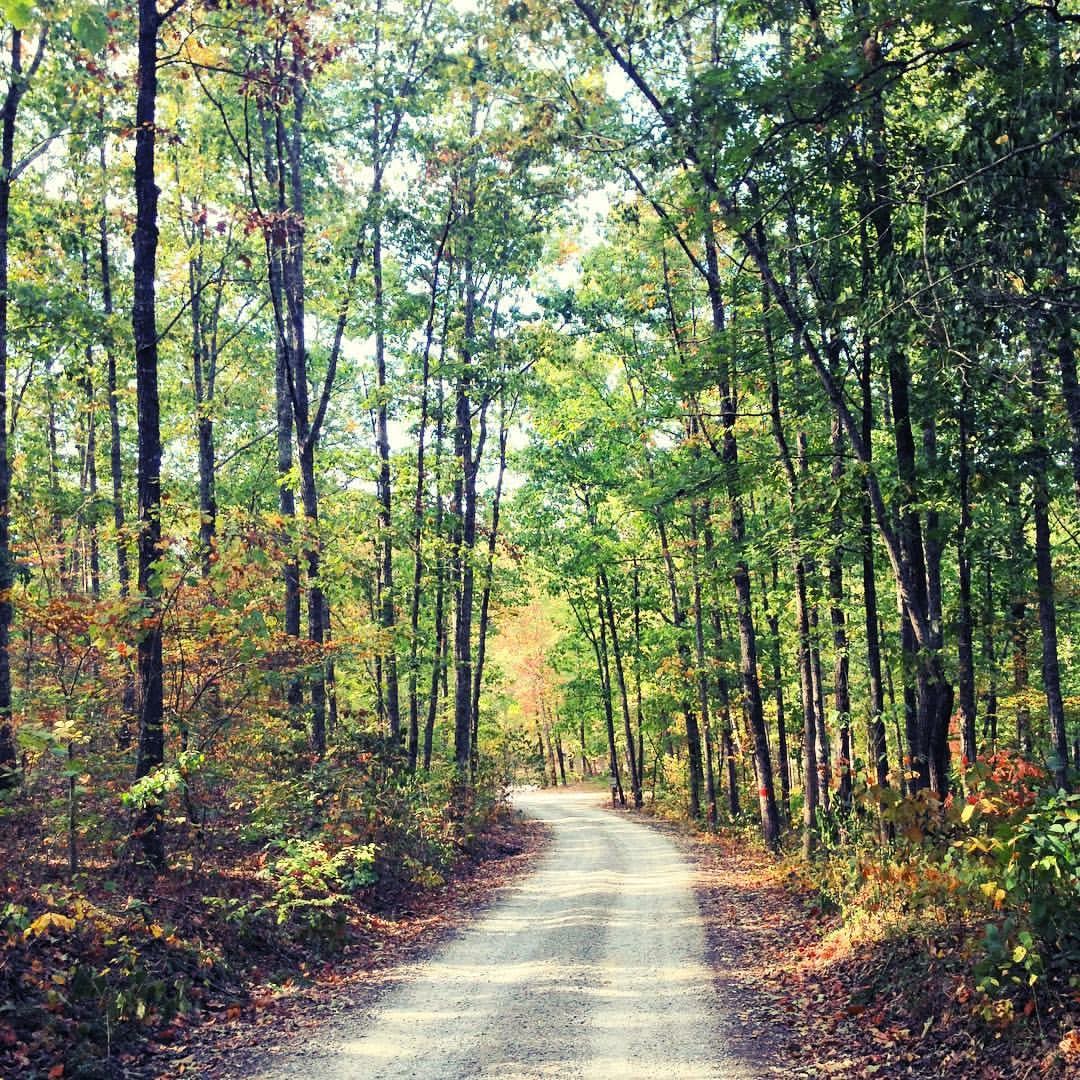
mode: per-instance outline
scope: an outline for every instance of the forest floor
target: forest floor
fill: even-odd
[[[653,818],[653,826],[673,836],[695,866],[698,901],[706,922],[709,951],[719,995],[745,1024],[740,1039],[762,1045],[758,1060],[762,1076],[829,1078],[897,1077],[1014,1080],[1080,1077],[1080,999],[1002,1006],[991,1019],[983,1015],[971,975],[973,942],[982,928],[973,924],[888,929],[883,923],[846,925],[840,915],[823,911],[818,897],[789,866],[769,858],[755,841],[738,834],[705,835]]]
[[[14,932],[0,935],[0,1080],[82,1077],[154,1080],[186,1076],[209,1080],[240,1074],[255,1053],[286,1039],[295,1042],[305,1030],[333,1013],[339,1001],[375,991],[388,971],[429,951],[488,904],[502,887],[522,876],[545,845],[549,832],[542,823],[504,814],[474,838],[442,885],[416,890],[373,911],[353,909],[343,933],[344,947],[331,952],[292,941],[282,950],[227,934],[227,919],[212,925],[193,898],[212,889],[210,878],[226,876],[235,895],[247,895],[257,884],[249,866],[204,864],[155,883],[155,909],[168,930],[105,916],[103,904],[128,911],[97,889],[88,901],[66,904],[63,891],[36,884],[32,875],[9,879],[0,892],[0,902],[34,904],[46,897],[49,907],[72,910],[74,917],[35,936]],[[149,970],[165,981],[181,977],[195,1001],[183,1013],[160,1019],[149,1009],[144,1022],[113,1033],[111,1052],[88,1033],[97,1018],[90,1002],[94,987],[83,988],[78,1009],[70,1004],[75,989],[71,972],[97,971],[102,986],[140,986]],[[200,941],[206,970],[186,972],[186,952],[198,952]],[[123,976],[138,963],[140,975]]]

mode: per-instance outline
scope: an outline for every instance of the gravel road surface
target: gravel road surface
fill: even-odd
[[[378,999],[343,1017],[334,1027],[310,1034],[307,1049],[255,1074],[263,1080],[431,1080],[567,1078],[598,1080],[688,1080],[692,1078],[748,1078],[760,1074],[727,1055],[725,1044],[740,1041],[730,1019],[724,1017],[705,958],[704,933],[692,889],[691,868],[664,834],[598,806],[596,792],[536,792],[516,794],[515,805],[552,826],[553,841],[533,872],[467,930],[453,938]]]

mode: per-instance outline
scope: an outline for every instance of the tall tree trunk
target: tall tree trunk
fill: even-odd
[[[454,645],[455,687],[454,705],[455,759],[461,781],[466,781],[470,770],[471,754],[473,669],[472,636],[474,597],[474,570],[472,557],[476,536],[476,466],[473,449],[471,403],[471,363],[466,359],[459,381],[456,399],[455,451],[462,472],[455,481],[453,512],[455,516],[454,573],[456,584],[456,611]],[[471,325],[466,331],[467,336],[471,331]]]
[[[612,784],[617,794],[619,804],[625,807],[626,801],[618,761],[617,745],[614,722],[614,716],[606,622],[604,615],[599,576],[595,583],[598,630],[594,643],[598,664],[602,689],[605,724],[609,753],[609,770]]]
[[[509,435],[509,419],[504,391],[501,397],[498,442],[498,455],[495,487],[492,502],[492,508],[478,622],[475,667],[471,708],[472,727],[470,765],[474,779],[479,762],[479,726],[480,706],[490,618],[490,604],[494,572],[494,564],[499,532],[501,500],[507,460],[507,443]]]
[[[215,492],[216,469],[213,419],[212,414],[216,361],[213,351],[215,345],[213,332],[205,324],[203,291],[207,283],[203,280],[205,224],[199,223],[194,226],[196,234],[191,245],[195,253],[189,260],[189,308],[192,336],[192,371],[196,413],[198,453],[199,499],[199,545],[203,577],[209,577],[217,528],[217,508]],[[220,290],[217,299],[220,304]]]
[[[158,348],[155,285],[158,234],[157,217],[158,191],[155,180],[156,95],[157,90],[156,43],[160,23],[155,0],[138,0],[138,65],[134,180],[136,203],[136,221],[133,236],[133,297],[132,320],[136,365],[138,452],[137,482],[139,527],[138,548],[138,585],[143,607],[143,632],[137,647],[140,700],[140,721],[136,778],[142,778],[164,763],[163,692],[163,648],[159,585],[154,569],[161,550],[161,446],[158,383]],[[164,869],[165,855],[160,806],[151,800],[140,815],[137,827],[144,854],[154,869]]]
[[[603,602],[601,617],[606,616],[609,630],[624,725],[624,737],[626,745],[626,754],[633,800],[635,808],[640,809],[642,805],[642,787],[631,721],[628,691],[623,660],[623,654],[606,571],[601,566],[598,576]]]
[[[448,657],[449,645],[445,611],[446,567],[444,558],[440,555],[437,561],[435,571],[434,628],[436,637],[425,720],[422,762],[425,771],[430,771],[435,721],[437,716],[440,681],[444,678]],[[437,393],[434,476],[435,482],[435,508],[433,531],[437,541],[443,536],[444,506],[441,484],[441,467],[444,438],[445,397],[442,376],[440,372]],[[445,352],[445,332],[443,340]]]
[[[765,581],[762,574],[762,606],[769,629],[770,656],[772,673],[773,692],[777,718],[777,762],[781,786],[780,811],[785,825],[790,825],[791,819],[790,793],[791,787],[789,750],[787,739],[785,705],[781,656],[781,637],[778,614],[770,606]],[[775,558],[772,563],[772,586],[775,591],[778,587],[779,573],[778,563]]]
[[[47,471],[49,484],[51,529],[52,539],[55,546],[55,560],[61,590],[65,593],[72,592],[72,584],[67,557],[67,547],[61,503],[61,496],[58,461],[58,443],[56,413],[56,390],[54,377],[50,374],[46,379],[46,392],[48,408],[47,433]]]
[[[468,170],[463,266],[464,306],[460,370],[457,379],[455,408],[454,450],[457,463],[453,500],[454,528],[453,550],[456,610],[454,645],[455,686],[454,703],[454,751],[459,784],[467,784],[471,761],[472,645],[474,586],[473,552],[476,534],[476,484],[480,453],[474,446],[472,409],[475,377],[473,359],[477,343],[476,326],[478,299],[475,260],[477,185],[477,166],[474,158]],[[474,89],[472,95],[469,136],[476,138],[479,102]]]
[[[89,590],[94,600],[99,599],[101,594],[100,558],[98,536],[97,418],[93,369],[93,344],[88,340],[83,351],[84,368],[80,380],[83,389],[84,405],[82,412],[82,439],[80,443],[80,493],[82,497],[78,520],[80,535],[85,528],[89,568]],[[85,234],[80,239],[81,280],[87,306],[91,305],[89,256]]]
[[[301,631],[301,592],[299,563],[296,555],[293,531],[296,514],[296,500],[292,479],[294,460],[294,414],[291,387],[289,330],[286,317],[285,266],[288,257],[285,233],[281,228],[265,229],[268,283],[275,319],[275,404],[279,516],[281,520],[278,539],[283,555],[282,575],[283,591],[283,627],[286,635],[299,639]],[[269,189],[276,193],[275,212],[283,219],[288,213],[285,197],[285,181],[275,126],[271,117],[260,110],[265,178]],[[303,693],[300,678],[294,675],[290,678],[286,697],[290,723],[295,727],[299,726]]]
[[[424,565],[423,547],[424,517],[424,495],[428,479],[426,471],[426,436],[429,416],[430,364],[438,302],[440,277],[446,245],[453,219],[453,207],[451,203],[437,247],[432,269],[431,295],[425,329],[424,348],[422,353],[420,419],[417,437],[416,466],[417,473],[413,509],[413,575],[410,605],[410,641],[408,691],[409,724],[408,737],[408,764],[410,772],[416,769],[419,751],[419,631]],[[440,349],[445,352],[450,306],[450,292],[447,288]]]
[[[753,618],[749,567],[743,553],[746,537],[745,519],[739,488],[739,465],[735,430],[736,410],[735,395],[725,362],[722,366],[720,389],[723,434],[721,457],[724,467],[730,514],[730,533],[736,557],[733,577],[736,595],[740,649],[742,689],[753,746],[754,759],[759,784],[758,797],[762,833],[767,846],[774,849],[779,841],[780,822],[775,799],[772,766],[758,678],[756,633]],[[705,244],[713,334],[719,347],[722,342],[725,328],[717,249],[711,219],[707,221]]]
[[[794,559],[795,611],[797,630],[797,662],[803,718],[803,845],[808,858],[816,843],[817,815],[820,793],[817,765],[817,723],[811,662],[809,610],[807,591],[807,561],[800,550],[799,477],[783,425],[776,353],[770,322],[767,317],[764,322],[764,336],[769,366],[769,404],[770,426],[786,479],[791,540]],[[771,296],[767,289],[763,289],[763,310],[768,314]],[[800,432],[797,437],[799,447],[805,444],[805,436]],[[765,236],[763,228],[759,230],[759,242],[764,246]],[[793,342],[793,352],[798,353],[799,343],[797,339]],[[792,264],[791,273],[796,273]]]
[[[644,719],[643,696],[641,675],[642,655],[640,579],[638,562],[635,557],[632,574],[632,589],[634,640],[635,653],[633,666],[635,693],[635,711],[638,752],[637,757],[639,778],[644,785],[645,763],[643,724]]]
[[[699,710],[705,741],[705,779],[707,806],[707,822],[714,829],[718,823],[717,795],[713,763],[713,744],[709,696],[709,668],[705,645],[703,602],[703,591],[701,579],[700,558],[698,551],[699,530],[698,519],[699,508],[695,504],[690,511],[691,541],[692,604],[694,615],[695,653],[695,680],[697,688]],[[707,529],[708,511],[707,505],[703,511]]]
[[[94,384],[91,373],[92,349],[88,345],[85,357],[87,368],[82,380],[85,405],[85,432],[82,452],[83,462],[81,481],[87,508],[84,514],[89,552],[89,579],[91,596],[96,600],[101,596],[101,576],[98,531],[98,497],[96,407]]]
[[[128,597],[130,585],[130,570],[125,532],[125,513],[123,493],[123,476],[115,345],[110,324],[114,313],[111,280],[111,264],[107,213],[103,196],[99,223],[99,269],[102,294],[102,311],[107,325],[104,335],[106,358],[106,387],[110,433],[109,450],[113,519],[116,536],[117,575],[120,597]],[[108,179],[104,137],[99,148],[99,167],[103,188]],[[134,704],[134,685],[129,683],[130,691],[125,690],[125,711],[132,711]]]
[[[562,785],[565,787],[568,786],[564,748],[558,731],[556,730],[553,735],[555,748]]]
[[[8,404],[9,313],[9,275],[11,220],[10,198],[14,165],[14,144],[19,104],[41,60],[45,45],[45,30],[41,30],[36,52],[28,70],[23,67],[23,39],[21,31],[12,29],[9,82],[0,117],[0,726],[6,725],[11,719],[12,695],[10,651],[10,630],[13,619],[12,591],[14,583],[13,562],[10,541],[11,464],[8,443],[10,419]]]
[[[992,560],[988,553],[985,562],[985,592],[981,622],[982,626],[982,656],[988,675],[987,688],[984,695],[984,711],[983,736],[984,742],[988,740],[991,751],[997,752],[998,728],[997,662],[994,638],[995,634],[995,615]]]
[[[1045,406],[1047,390],[1041,340],[1036,332],[1032,337],[1030,353],[1031,431],[1033,449],[1031,469],[1032,489],[1032,505],[1035,528],[1035,556],[1039,618],[1042,643],[1042,671],[1044,692],[1046,697],[1053,752],[1053,771],[1055,783],[1059,789],[1068,789],[1069,752],[1059,664],[1056,604],[1049,515],[1048,461],[1049,455],[1046,442]]]
[[[972,567],[969,549],[969,536],[972,525],[970,486],[970,394],[966,369],[961,371],[962,381],[958,420],[959,424],[958,439],[958,474],[960,513],[957,530],[958,589],[957,635],[958,651],[958,702],[963,751],[966,767],[974,763],[978,753],[976,730],[976,692],[974,658],[974,619],[972,601]]]
[[[688,673],[692,667],[690,653],[682,634],[686,616],[680,600],[676,572],[670,549],[666,524],[661,514],[655,513],[655,522],[661,544],[661,552],[665,567],[672,613],[672,621],[678,636],[678,650],[682,669]],[[703,778],[703,767],[700,731],[695,710],[686,698],[681,703],[685,721],[689,768],[689,813],[692,820],[698,820],[701,815],[701,793]]]
[[[838,768],[839,774],[838,800],[843,810],[850,811],[853,797],[852,770],[854,755],[850,724],[851,708],[849,681],[849,664],[843,581],[843,518],[838,497],[844,474],[843,452],[844,444],[842,429],[838,418],[834,418],[832,434],[833,460],[831,474],[836,502],[831,524],[832,544],[829,561],[829,581],[830,619],[833,631],[834,669],[834,705],[840,737]]]
[[[385,336],[385,308],[383,274],[382,229],[383,158],[382,103],[377,97],[374,102],[371,140],[373,179],[371,195],[372,229],[372,264],[375,323],[375,355],[377,398],[376,440],[379,463],[378,482],[381,594],[380,623],[386,644],[383,665],[389,735],[395,743],[400,740],[401,726],[396,649],[394,642],[396,618],[393,566],[392,505]],[[375,21],[375,49],[378,54],[380,29]]]
[[[919,498],[910,395],[911,380],[908,359],[898,342],[886,342],[885,349],[900,502],[897,533],[905,617],[912,622],[912,634],[916,692],[916,738],[911,750],[916,787],[928,787],[943,799],[948,789],[947,764],[947,735],[954,694],[944,675],[941,658],[938,567],[927,563],[923,531],[916,508]],[[894,202],[887,158],[883,90],[880,85],[873,97],[871,113],[871,158],[870,163],[871,209],[868,217],[876,235],[876,253],[879,271],[887,272],[893,263],[895,248],[892,211]]]
[[[1065,295],[1053,303],[1050,321],[1054,338],[1052,350],[1056,355],[1070,434],[1070,453],[1074,485],[1074,496],[1080,503],[1080,392],[1075,351],[1075,320],[1072,307]],[[1061,179],[1067,174],[1062,167],[1048,182],[1046,196],[1047,218],[1047,253],[1054,280],[1060,283],[1063,290],[1068,289],[1070,280],[1070,258],[1075,259],[1075,251],[1069,236],[1068,226],[1070,210],[1069,191]],[[1049,88],[1054,98],[1052,108],[1055,113],[1069,109],[1067,74],[1062,62],[1060,30],[1056,17],[1047,17],[1046,22],[1048,36]]]
[[[889,786],[889,776],[880,624],[875,563],[873,505],[869,484],[864,481],[862,488],[861,544],[864,627],[866,646],[869,704],[867,727],[868,756],[871,760],[876,786],[883,789]],[[870,333],[864,331],[861,341],[861,359],[859,373],[859,386],[861,401],[860,425],[863,444],[867,455],[871,455],[874,420],[873,399],[873,349]],[[869,200],[865,191],[859,228],[862,301],[867,302],[872,286],[873,259],[866,213],[869,208]],[[892,825],[882,821],[882,839],[888,839],[892,833]]]
[[[919,777],[916,767],[919,751],[919,727],[916,683],[917,645],[906,605],[898,595],[897,605],[900,634],[900,670],[904,711],[905,737],[904,773],[906,773],[906,788],[911,795],[920,788]]]
[[[291,107],[290,127],[286,127],[283,110],[276,113],[277,146],[286,148],[287,158],[280,163],[287,171],[289,197],[283,282],[283,294],[286,302],[289,364],[287,372],[296,438],[301,503],[304,513],[303,559],[306,571],[308,639],[321,650],[324,632],[323,595],[320,580],[321,544],[319,533],[319,503],[315,467],[315,453],[321,416],[310,417],[306,328],[304,249],[305,219],[302,153],[306,96],[300,60],[294,54],[290,71]],[[325,673],[321,660],[311,675],[310,683],[312,747],[317,757],[324,757],[326,749],[326,726]],[[333,372],[328,369],[326,393],[332,384]]]
[[[1020,506],[1020,481],[1017,477],[1008,494],[1010,521],[1010,555],[1015,562],[1011,584],[1012,592],[1009,605],[1009,634],[1012,650],[1013,693],[1016,700],[1016,744],[1021,753],[1029,756],[1033,749],[1029,708],[1026,699],[1029,682],[1028,629],[1026,568],[1029,556]],[[1018,572],[1026,577],[1017,579]]]
[[[729,816],[734,822],[740,811],[740,802],[731,714],[729,689],[726,677],[721,674],[717,679],[721,721],[721,749],[723,758],[726,762]]]
[[[108,172],[104,137],[99,147],[99,167],[103,193],[98,223],[99,269],[102,298],[102,311],[106,324],[103,336],[106,355],[106,388],[109,424],[109,455],[113,521],[116,537],[117,580],[120,597],[126,599],[130,592],[130,572],[123,487],[122,449],[120,428],[116,349],[111,324],[114,312],[111,279],[111,261],[107,213],[104,192],[107,187]],[[117,731],[117,744],[124,751],[130,746],[132,735],[127,717],[134,715],[136,707],[136,683],[129,667],[122,690],[122,709],[124,717]]]

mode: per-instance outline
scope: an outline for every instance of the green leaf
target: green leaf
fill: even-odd
[[[98,9],[89,8],[79,11],[75,16],[71,25],[71,31],[77,42],[89,52],[99,52],[107,45],[108,35],[107,28],[103,14]]]
[[[33,15],[33,0],[0,0],[0,8],[6,20],[17,30],[21,31],[29,28]]]

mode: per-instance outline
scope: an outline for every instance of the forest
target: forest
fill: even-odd
[[[521,851],[506,799],[512,785],[587,783],[617,808],[676,821],[758,856],[859,949],[919,940],[950,955],[962,1023],[1051,1076],[1080,1067],[1080,377],[1077,370],[1080,8],[1073,0],[917,0],[901,7],[868,0],[0,0],[0,1076],[140,1076],[145,1049],[217,1010],[238,1016],[261,978],[301,979],[502,852]]]

